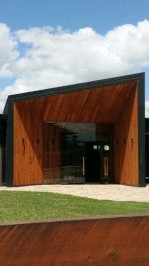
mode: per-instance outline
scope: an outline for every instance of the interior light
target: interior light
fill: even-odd
[[[109,150],[109,145],[104,145],[104,150],[107,151]]]

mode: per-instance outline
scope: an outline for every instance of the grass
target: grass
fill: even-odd
[[[18,192],[0,191],[0,222],[19,221],[23,221],[42,220],[59,218],[63,218],[82,217],[103,215],[124,214],[138,214],[149,213],[149,203],[127,202],[119,202],[104,200],[98,200],[78,197],[74,196],[58,194],[54,193],[34,192]]]

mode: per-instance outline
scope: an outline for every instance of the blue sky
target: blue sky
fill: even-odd
[[[149,115],[149,60],[148,56],[149,52],[149,1],[145,0],[75,0],[44,0],[40,1],[18,0],[2,0],[0,10],[0,105],[1,103],[0,112],[2,111],[7,95],[32,90],[41,89],[68,84],[128,74],[145,71],[146,73],[146,105],[147,115]],[[142,48],[145,52],[139,52]],[[101,65],[97,63],[101,60]],[[126,45],[127,39],[129,43]]]
[[[139,21],[149,18],[149,1],[145,0],[78,0],[43,0],[39,1],[31,0],[33,1],[27,0],[1,0],[0,18],[1,22],[6,23],[10,26],[12,30],[17,30],[22,28],[35,27],[39,27],[49,25],[55,27],[60,24],[63,28],[68,29],[75,31],[81,28],[88,27],[92,27],[96,31],[103,34],[117,26],[129,23],[131,24],[135,24]]]

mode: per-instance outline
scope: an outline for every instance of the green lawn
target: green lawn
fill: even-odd
[[[104,200],[100,200],[90,199],[72,196],[52,193],[36,192],[10,192],[0,191],[0,222],[32,220],[40,220],[60,218],[64,218],[94,216],[102,215],[121,214],[138,214],[149,213],[149,203],[124,202],[117,202]]]

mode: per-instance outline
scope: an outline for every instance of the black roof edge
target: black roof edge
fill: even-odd
[[[18,94],[10,95],[8,96],[5,107],[6,107],[8,101],[18,101],[35,98],[44,97],[52,95],[68,93],[78,91],[87,89],[92,88],[109,86],[115,85],[121,83],[126,83],[140,80],[140,79],[145,77],[145,72],[141,72],[139,73],[121,76],[105,79],[98,80],[81,83],[71,84],[73,85],[67,85],[51,88],[40,90],[27,92]]]

